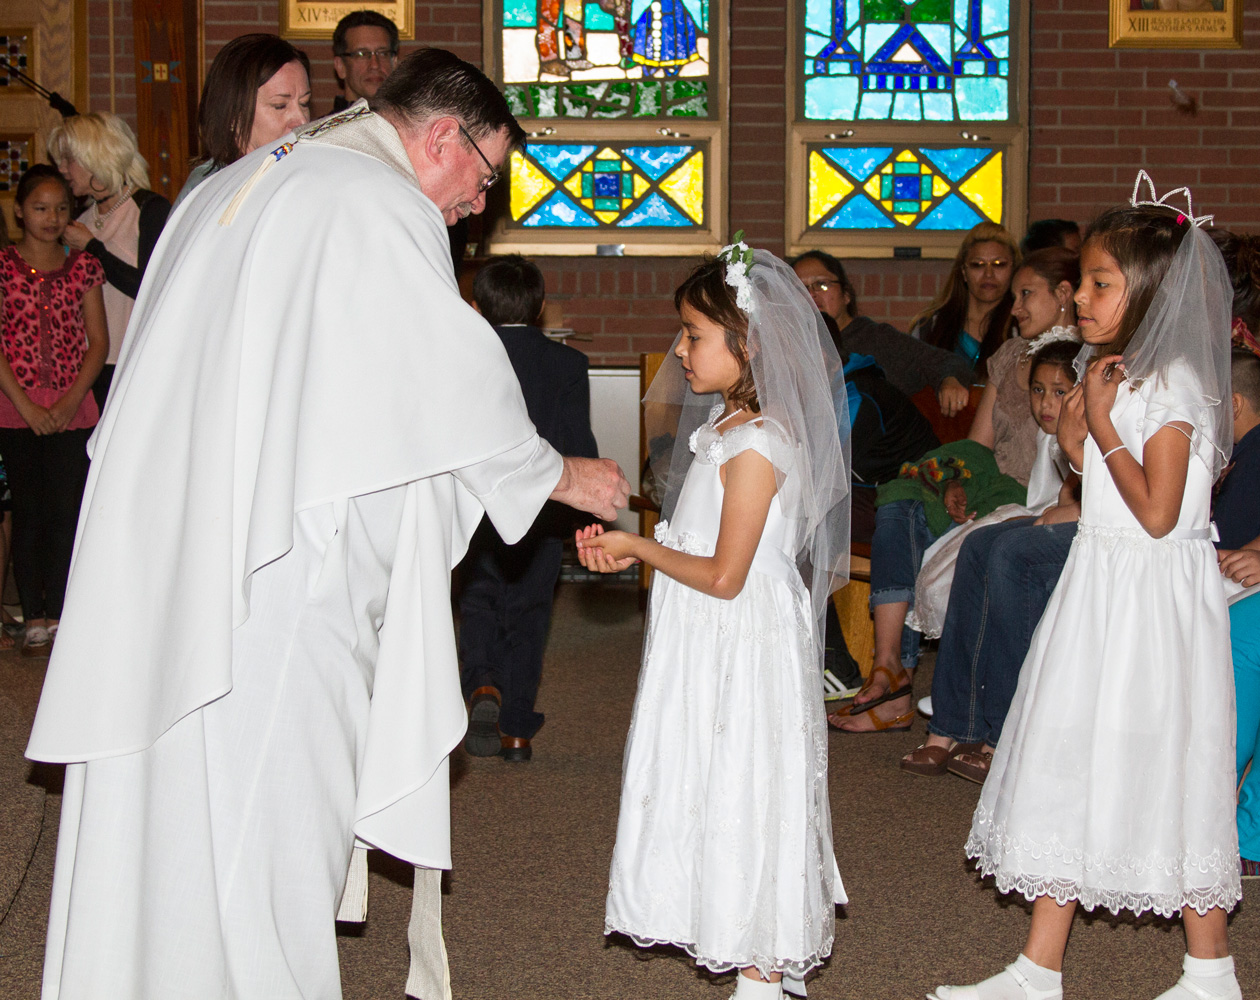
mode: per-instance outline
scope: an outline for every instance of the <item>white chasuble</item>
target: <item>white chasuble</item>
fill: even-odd
[[[274,688],[278,719],[293,706],[289,685],[300,681],[327,710],[309,715],[331,747],[344,749],[348,777],[325,802],[318,790],[287,810],[336,811],[343,797],[354,836],[416,865],[450,867],[447,757],[465,728],[449,599],[450,575],[484,510],[506,540],[522,536],[560,477],[561,458],[536,435],[500,339],[458,295],[442,216],[419,189],[395,130],[376,115],[362,115],[293,145],[283,158],[259,150],[208,179],[175,211],[154,253],[129,326],[109,404],[91,443],[92,458],[62,622],[27,752],[32,759],[73,764],[58,856],[44,996],[77,998],[74,929],[135,911],[142,922],[179,905],[163,896],[186,888],[151,871],[143,843],[124,851],[95,849],[114,836],[169,837],[190,825],[210,828],[189,834],[188,871],[203,870],[220,894],[249,846],[220,839],[249,835],[245,821],[222,836],[214,810],[216,766],[187,779],[210,784],[152,826],[107,829],[109,810],[94,810],[94,772],[123,783],[134,812],[162,817],[162,770],[193,744],[192,762],[212,747],[197,734],[231,707],[246,660],[239,646],[252,631],[251,589],[265,578],[270,612],[296,620],[331,594],[346,621],[309,656],[330,663],[335,684],[301,668],[302,636],[263,657],[294,666]],[[187,996],[340,996],[339,984],[236,986],[231,941],[267,941],[220,898],[222,949],[223,993],[190,986]],[[312,853],[349,861],[351,830],[333,828],[332,841]],[[329,944],[341,881],[310,904],[329,927]],[[130,929],[132,954],[108,959],[141,967],[147,962],[144,926]],[[299,546],[303,519],[319,518],[333,535]],[[284,583],[292,610],[275,613],[275,579]],[[376,523],[357,532],[340,526],[354,512]],[[130,981],[124,969],[113,981],[140,991],[156,972]],[[168,983],[130,996],[183,996]],[[281,738],[284,728],[269,721],[257,739]],[[280,906],[259,918],[285,929]],[[322,764],[277,763],[280,783],[289,769]],[[194,949],[216,948],[199,927]]]

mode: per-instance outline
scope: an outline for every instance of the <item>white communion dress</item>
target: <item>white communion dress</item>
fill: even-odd
[[[834,858],[827,781],[827,733],[810,598],[796,565],[800,531],[775,496],[743,590],[731,601],[708,596],[660,573],[655,575],[642,669],[624,761],[620,812],[607,901],[605,933],[620,932],[642,946],[672,944],[684,948],[699,964],[717,973],[755,965],[762,973],[784,972],[786,987],[800,993],[802,976],[830,954],[834,935],[834,904],[847,902]],[[771,458],[770,435],[782,432],[772,422],[746,423],[719,434],[711,420],[691,437],[694,456],[671,521],[657,526],[657,539],[671,548],[698,555],[714,554],[724,493],[719,467],[747,448]]]
[[[1085,907],[1173,915],[1186,905],[1201,913],[1212,907],[1230,908],[1242,897],[1235,818],[1234,693],[1224,589],[1209,532],[1210,472],[1193,450],[1177,527],[1160,540],[1147,534],[1124,502],[1091,436],[1085,444],[1082,516],[1070,555],[1031,643],[1006,723],[978,804],[966,848],[984,874],[995,874],[998,890],[1052,896],[1060,903],[1076,898]],[[1158,391],[1149,402],[1126,382],[1120,387],[1110,415],[1126,449],[1141,462],[1144,443],[1166,418]]]

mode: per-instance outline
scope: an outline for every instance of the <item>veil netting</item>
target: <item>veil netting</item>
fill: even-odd
[[[766,250],[754,250],[746,271],[723,256],[728,284],[741,286],[740,304],[748,316],[747,348],[761,417],[780,431],[769,436],[781,508],[786,516],[799,521],[801,544],[796,561],[810,593],[815,619],[820,619],[831,594],[848,580],[850,537],[850,423],[841,363],[836,347],[806,289],[790,266]],[[678,345],[678,337],[644,397],[644,428],[664,521],[671,517],[692,459],[692,435],[724,404],[720,393],[693,394],[673,351]]]

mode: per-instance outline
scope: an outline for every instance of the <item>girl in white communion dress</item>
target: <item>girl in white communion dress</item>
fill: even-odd
[[[738,969],[736,998],[781,997],[783,989],[804,995],[804,976],[831,954],[835,904],[847,902],[833,855],[827,780],[827,733],[822,696],[819,624],[824,603],[848,570],[848,417],[839,357],[804,287],[782,260],[738,243],[694,272],[675,293],[683,327],[673,352],[682,365],[665,363],[645,401],[650,441],[653,411],[673,414],[674,445],[657,541],[593,525],[578,533],[579,555],[587,568],[615,572],[641,559],[656,568],[637,699],[625,754],[620,812],[607,901],[605,932],[626,934],[638,945],[676,944],[713,973]]]
[[[1221,255],[1188,206],[1183,214],[1152,199],[1139,203],[1136,185],[1131,206],[1107,211],[1091,227],[1082,250],[1082,283],[1076,295],[1087,370],[1063,403],[1058,439],[1073,468],[1084,472],[1081,523],[1062,575],[1033,637],[965,848],[1002,892],[1017,891],[1033,902],[1032,926],[1021,956],[998,975],[974,986],[938,987],[929,1000],[1060,1000],[1062,960],[1076,906],[1182,916],[1187,943],[1183,977],[1157,1000],[1212,1000],[1241,997],[1227,940],[1227,913],[1241,899],[1233,766],[1234,698],[1224,591],[1210,535],[1209,493],[1231,450],[1229,342],[1231,286]]]

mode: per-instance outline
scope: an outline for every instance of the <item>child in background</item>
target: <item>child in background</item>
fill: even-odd
[[[1230,455],[1230,280],[1220,253],[1188,206],[1183,213],[1152,200],[1139,202],[1136,184],[1131,207],[1108,210],[1090,227],[1082,253],[1082,282],[1076,296],[1080,330],[1094,357],[1060,414],[1059,440],[1070,463],[1083,477],[1082,515],[1067,563],[1034,636],[973,822],[966,849],[1003,892],[1018,891],[1033,903],[1032,925],[1022,954],[1001,973],[972,987],[937,987],[934,1000],[1060,1000],[1062,962],[1076,906],[1182,916],[1187,942],[1183,977],[1158,1000],[1241,998],[1228,945],[1226,914],[1241,897],[1235,810],[1234,701],[1224,589],[1210,535],[1210,489]]]
[[[574,528],[573,510],[549,501],[528,533],[514,545],[504,543],[487,517],[477,529],[459,571],[461,685],[470,706],[470,725],[464,748],[474,756],[502,755],[507,761],[522,762],[532,758],[532,739],[545,720],[534,708],[565,536]],[[579,457],[599,457],[590,424],[588,361],[581,351],[549,340],[538,326],[546,299],[543,277],[536,265],[517,254],[490,259],[477,273],[472,287],[475,306],[501,337],[521,386],[529,415],[540,435],[561,454]]]
[[[23,230],[22,240],[0,252],[0,296],[3,300],[2,331],[4,360],[0,367],[0,444],[12,497],[12,550],[14,570],[26,624],[23,654],[45,655],[59,623],[82,493],[88,472],[87,439],[100,414],[90,390],[104,362],[109,347],[102,294],[103,270],[96,258],[82,251],[67,251],[60,241],[69,221],[72,199],[69,185],[55,168],[40,164],[24,172],[17,185],[14,212]]]
[[[832,952],[835,904],[846,900],[832,851],[819,627],[823,606],[848,566],[847,401],[833,402],[831,383],[841,364],[819,315],[793,271],[772,255],[736,244],[695,270],[674,295],[683,326],[674,353],[683,366],[664,365],[644,404],[681,414],[657,541],[592,525],[578,534],[580,558],[589,568],[615,572],[641,559],[656,568],[639,689],[625,755],[620,811],[604,931],[626,934],[638,945],[674,944],[714,973],[740,969],[735,996],[741,1000],[803,992],[803,977]]]

